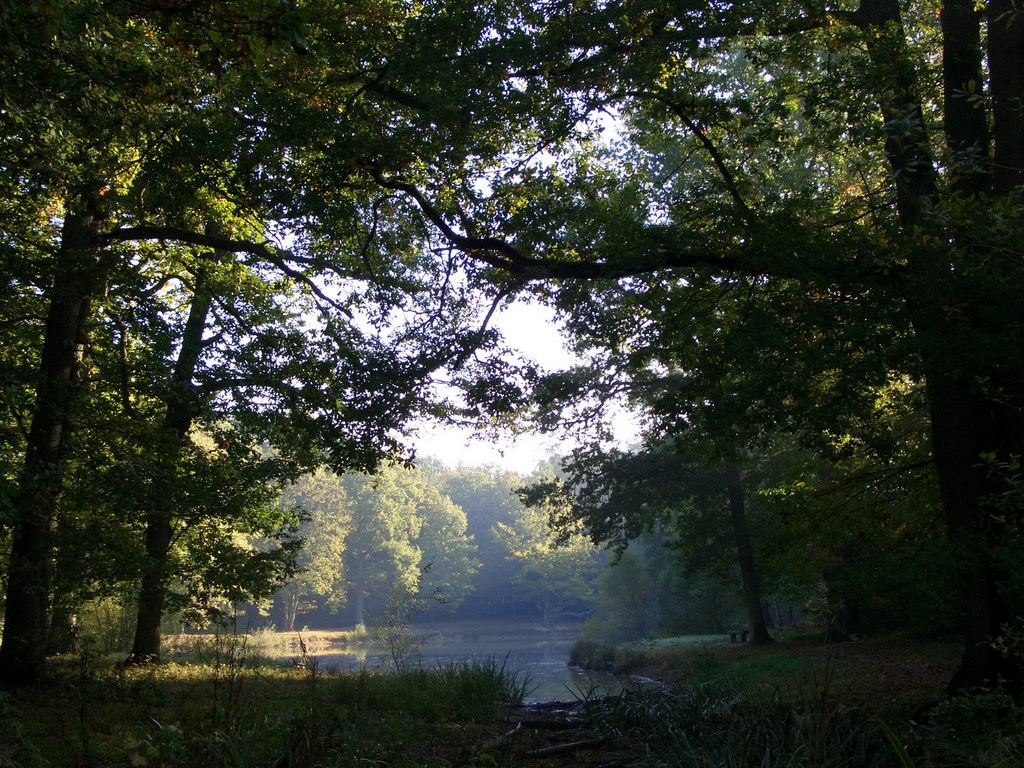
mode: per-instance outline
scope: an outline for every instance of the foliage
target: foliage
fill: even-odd
[[[351,524],[346,537],[345,572],[348,592],[355,609],[355,623],[362,623],[363,600],[372,595],[379,601],[387,601],[395,595],[437,594],[442,600],[451,599],[457,604],[470,585],[475,566],[471,556],[473,548],[466,536],[465,515],[435,488],[423,473],[393,465],[374,476],[349,475],[344,480],[351,502]]]
[[[512,523],[497,523],[495,533],[506,549],[508,558],[517,564],[518,570],[515,579],[526,595],[542,608],[545,627],[552,627],[563,613],[580,613],[588,609],[593,596],[594,580],[600,566],[598,553],[581,533],[556,537],[548,527],[549,513],[545,510],[528,507],[521,507],[514,513]]]
[[[454,760],[505,727],[499,718],[523,696],[523,681],[496,663],[453,665],[435,670],[411,669],[403,673],[339,675],[322,670],[315,688],[309,685],[309,671],[270,666],[254,657],[242,636],[222,635],[202,662],[170,663],[160,667],[126,668],[92,659],[84,679],[79,679],[77,664],[53,668],[63,688],[81,696],[85,709],[84,734],[78,730],[69,738],[59,733],[58,720],[75,715],[68,699],[40,695],[39,690],[23,689],[0,701],[4,715],[0,733],[7,757],[19,765],[95,762],[197,766],[228,761],[235,765],[346,763],[377,758],[396,765],[421,764],[428,756],[449,755]]]
[[[994,451],[1003,463],[1021,454],[1020,314],[1018,297],[1024,123],[1010,105],[1022,95],[1017,56],[1024,40],[1009,3],[982,7],[950,0],[936,10],[927,4],[866,0],[853,9],[811,9],[803,4],[713,4],[683,8],[594,4],[522,9],[529,21],[498,26],[476,55],[494,61],[522,55],[520,68],[509,67],[532,102],[529,115],[546,120],[548,157],[531,165],[510,141],[505,167],[492,171],[470,162],[458,182],[439,185],[388,176],[384,181],[416,203],[437,230],[504,288],[529,280],[528,292],[557,308],[589,362],[580,370],[539,380],[542,405],[573,389],[584,392],[583,405],[569,418],[583,426],[608,398],[625,390],[647,405],[654,433],[677,436],[694,427],[726,456],[779,430],[828,455],[857,434],[877,443],[871,460],[886,468],[885,428],[874,434],[876,401],[895,382],[909,384],[908,400],[923,399],[927,413],[920,443],[933,459],[947,535],[965,555],[957,576],[967,649],[961,683],[985,685],[1001,677],[1021,688],[1019,664],[996,653],[987,640],[1018,613],[1013,570],[992,554],[1015,537],[990,506],[995,483],[978,460]],[[599,116],[610,112],[623,117],[615,138],[602,140]],[[500,113],[510,92],[499,87],[489,92],[491,108]],[[501,406],[520,401],[506,395],[491,416],[502,418]],[[566,417],[550,408],[548,424]]]
[[[3,8],[3,59],[24,87],[3,89],[5,204],[3,248],[5,292],[3,327],[21,363],[5,367],[2,404],[4,517],[23,531],[14,541],[25,542],[10,590],[26,626],[8,620],[3,674],[37,676],[40,659],[14,659],[41,644],[50,589],[47,579],[43,562],[54,544],[28,504],[38,481],[51,508],[37,514],[70,522],[67,543],[94,522],[57,508],[66,480],[64,460],[76,451],[151,482],[157,493],[135,511],[145,520],[145,557],[120,551],[101,558],[121,572],[90,571],[92,582],[74,585],[72,556],[55,600],[66,610],[106,582],[130,580],[143,568],[140,626],[145,613],[150,637],[139,657],[156,656],[155,623],[174,564],[166,561],[178,510],[162,486],[178,487],[195,469],[176,462],[194,450],[185,437],[196,422],[208,430],[228,422],[244,446],[267,442],[276,448],[283,479],[327,460],[337,469],[369,469],[401,452],[401,426],[430,399],[424,378],[467,345],[486,348],[492,340],[478,333],[447,336],[442,349],[429,338],[437,328],[412,321],[405,332],[384,320],[429,306],[440,271],[418,255],[425,233],[393,194],[374,194],[374,178],[393,163],[405,169],[438,160],[438,148],[420,140],[431,131],[400,131],[412,113],[401,89],[377,80],[372,70],[395,49],[410,52],[395,33],[405,28],[432,35],[429,23],[396,7],[367,12],[317,2],[294,8],[238,1],[202,9],[79,2]],[[94,468],[82,463],[74,483],[95,483]],[[208,584],[201,589],[241,594],[235,586]],[[459,154],[457,132],[448,135],[447,148]],[[231,549],[222,535],[217,552]]]
[[[656,574],[652,573],[643,551],[633,547],[601,574],[598,586],[598,608],[590,622],[590,627],[598,627],[597,631],[613,640],[636,639],[648,637],[659,624],[659,596],[655,584]]]
[[[1012,3],[861,1],[856,7],[812,8],[805,3],[609,4],[604,2],[407,5],[235,0],[206,6],[72,1],[5,5],[0,13],[2,190],[0,353],[0,514],[12,533],[1,675],[8,679],[38,677],[49,611],[51,530],[82,531],[104,527],[70,502],[69,479],[101,485],[88,460],[133,467],[150,491],[179,484],[200,462],[188,434],[230,424],[245,449],[268,441],[288,463],[284,478],[314,466],[367,470],[400,455],[408,418],[420,413],[494,426],[541,405],[540,422],[593,426],[607,400],[622,393],[642,405],[653,439],[679,438],[719,460],[759,451],[781,433],[857,478],[932,461],[935,472],[870,490],[855,516],[870,540],[869,563],[844,563],[855,540],[831,530],[822,569],[837,592],[877,570],[887,546],[950,545],[961,555],[952,570],[967,651],[959,684],[1024,686],[1021,659],[999,653],[989,642],[1020,614],[1020,502],[992,466],[1011,467],[1024,453],[1019,298],[1024,140],[1018,55],[1024,36]],[[139,615],[160,613],[176,509],[136,504],[135,551],[118,574],[121,552],[99,557],[82,584],[73,585],[74,565],[58,566],[58,611],[143,571]],[[588,363],[577,370],[542,377],[529,363],[502,361],[492,313],[519,294],[555,307]],[[381,534],[390,562],[351,561],[412,585],[416,552]]]
[[[541,578],[518,577],[531,568],[525,549],[515,558],[508,547],[520,547],[520,539],[510,536],[522,509],[511,490],[524,481],[516,475],[469,468],[449,469],[429,466],[423,469],[388,468],[374,476],[347,475],[340,478],[326,471],[302,477],[283,494],[283,509],[295,509],[304,519],[298,534],[304,543],[297,561],[298,572],[274,595],[274,617],[279,612],[287,629],[288,609],[293,608],[314,626],[327,627],[340,621],[331,617],[343,608],[342,622],[354,620],[361,599],[368,619],[378,630],[394,625],[398,637],[409,620],[508,616],[523,610],[565,609],[577,615],[587,607],[578,600],[592,588],[601,567],[574,553],[536,549],[538,558],[577,560],[583,571],[549,583],[547,597],[537,595]],[[534,535],[547,537],[542,518],[536,518]],[[409,579],[398,576],[401,562],[409,566]],[[361,586],[351,577],[361,569],[366,576]],[[447,494],[450,490],[468,506],[466,510]],[[667,590],[667,579],[659,578],[659,585]],[[362,563],[353,553],[364,551]]]
[[[486,616],[506,615],[524,596],[514,581],[517,568],[515,562],[507,558],[507,550],[497,534],[499,523],[512,524],[519,504],[512,491],[522,484],[522,478],[515,474],[492,467],[483,468],[461,467],[455,470],[426,466],[423,470],[436,475],[439,488],[466,514],[467,530],[477,548],[476,557],[480,564],[473,580],[474,588],[466,597],[460,613]]]
[[[273,597],[282,615],[282,626],[287,631],[294,629],[297,616],[316,606],[320,601],[336,611],[345,600],[343,575],[345,543],[350,516],[341,479],[325,470],[321,469],[313,473],[304,475],[285,490],[280,501],[284,508],[296,508],[303,519],[297,534],[302,538],[302,549],[297,560],[297,572]]]

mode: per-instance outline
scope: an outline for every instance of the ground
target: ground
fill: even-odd
[[[649,644],[645,654],[640,646],[633,648],[631,673],[654,677],[674,686],[708,679],[745,678],[744,689],[756,691],[759,687],[769,695],[800,696],[813,689],[815,694],[874,712],[881,709],[904,716],[938,699],[958,665],[958,650],[955,643],[917,640],[905,637],[878,639],[862,639],[827,645],[805,638],[764,646],[722,643],[674,650],[670,645]],[[609,768],[628,765],[640,757],[645,745],[632,738],[599,739],[578,702],[569,702],[563,707],[546,705],[513,711],[503,743],[513,756],[511,764],[527,764],[541,768]]]

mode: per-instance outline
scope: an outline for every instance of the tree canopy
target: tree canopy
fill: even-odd
[[[529,407],[627,392],[646,405],[653,437],[694,435],[724,458],[780,432],[833,459],[851,450],[882,466],[931,464],[947,538],[963,552],[957,570],[966,652],[957,685],[1024,684],[1020,659],[997,649],[1020,615],[1018,466],[1024,443],[1020,283],[1024,169],[1024,25],[1012,0],[842,3],[432,2],[421,4],[238,1],[212,4],[72,1],[4,7],[0,15],[3,286],[3,513],[11,531],[0,677],[30,681],[38,675],[50,606],[52,553],[72,450],[111,423],[160,434],[147,474],[154,478],[183,469],[194,429],[229,427],[241,445],[268,441],[291,463],[282,476],[327,460],[337,470],[368,469],[401,452],[406,421],[416,413],[494,424]],[[489,318],[516,294],[551,304],[593,364],[585,372],[540,378],[531,366],[504,360]],[[149,506],[145,546],[154,586],[165,584],[158,562],[177,510]],[[899,432],[895,412],[918,415],[917,439]],[[880,397],[894,404],[880,419]]]

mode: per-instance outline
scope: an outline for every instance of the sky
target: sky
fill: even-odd
[[[451,466],[495,466],[524,475],[533,471],[539,463],[552,455],[566,452],[569,448],[554,435],[520,435],[496,441],[477,435],[471,430],[451,427],[423,426],[414,442],[418,458],[433,457]],[[531,358],[545,368],[552,369],[564,367],[572,361],[572,355],[565,347],[552,311],[545,306],[517,302],[501,312],[495,319],[495,324],[502,332],[509,346]]]
[[[530,474],[539,463],[552,456],[566,454],[573,446],[556,435],[524,434],[496,441],[477,435],[471,430],[451,427],[423,426],[414,442],[418,458],[435,458],[450,466],[494,466],[523,475]],[[516,302],[495,318],[495,325],[502,331],[508,345],[549,370],[560,369],[570,364],[575,359],[565,345],[552,311],[541,305]],[[615,435],[620,442],[627,443],[636,437],[636,424],[623,414],[614,420]]]

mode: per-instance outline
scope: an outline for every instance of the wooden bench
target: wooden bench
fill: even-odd
[[[746,643],[748,638],[749,633],[747,629],[734,629],[729,631],[730,638],[732,643],[735,643],[739,642]]]

